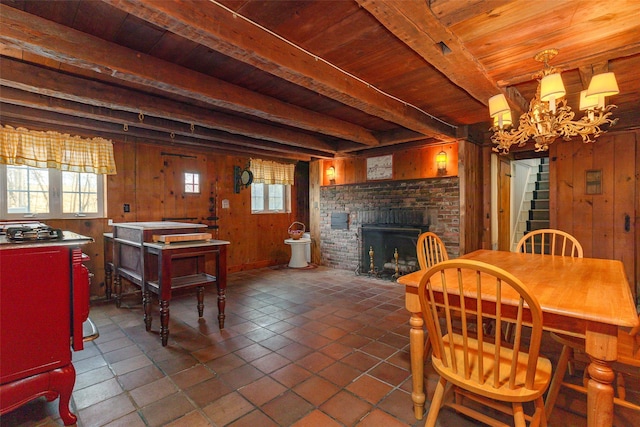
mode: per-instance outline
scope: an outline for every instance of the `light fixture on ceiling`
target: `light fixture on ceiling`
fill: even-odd
[[[559,70],[549,65],[548,61],[558,54],[558,49],[548,49],[537,54],[534,59],[544,63],[544,69],[532,76],[539,81],[536,94],[530,103],[529,110],[520,117],[517,129],[508,129],[512,124],[511,110],[504,95],[500,94],[489,98],[490,115],[493,121],[491,141],[495,144],[494,151],[506,154],[512,145],[523,146],[532,138],[535,144],[535,151],[546,151],[558,136],[568,141],[574,136],[581,136],[584,142],[594,142],[605,130],[601,129],[602,125],[613,126],[618,120],[610,118],[611,112],[615,105],[605,105],[605,97],[619,93],[615,75],[609,72],[593,76],[588,89],[581,92],[579,109],[587,112],[578,120],[574,120],[575,114],[567,104],[564,97],[566,93]]]

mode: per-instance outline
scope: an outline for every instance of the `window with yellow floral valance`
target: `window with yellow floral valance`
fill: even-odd
[[[253,175],[253,183],[275,184],[292,185],[294,184],[294,177],[295,165],[258,159],[250,159],[250,169]]]
[[[6,125],[0,127],[0,164],[15,165],[23,165],[40,168],[52,168],[65,171],[112,175],[117,173],[113,152],[113,146],[111,141],[103,138],[83,138],[51,131],[34,131],[20,127],[16,128]]]

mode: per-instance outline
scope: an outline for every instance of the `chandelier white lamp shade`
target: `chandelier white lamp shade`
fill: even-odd
[[[535,145],[535,151],[547,151],[550,144],[560,137],[566,141],[579,134],[585,143],[592,142],[605,131],[600,127],[604,125],[613,126],[618,120],[611,118],[611,110],[617,106],[605,104],[605,97],[620,93],[613,72],[593,76],[588,89],[580,93],[580,110],[586,111],[585,115],[578,120],[574,120],[575,114],[566,103],[566,91],[559,70],[549,66],[548,61],[559,52],[555,49],[548,49],[536,55],[534,59],[544,63],[544,69],[532,77],[539,80],[536,94],[530,103],[529,110],[520,117],[517,129],[509,129],[513,124],[511,113],[506,97],[502,94],[489,98],[489,108],[493,123],[491,140],[496,145],[492,150],[504,154],[508,153],[511,146],[516,145],[522,147],[532,139]]]

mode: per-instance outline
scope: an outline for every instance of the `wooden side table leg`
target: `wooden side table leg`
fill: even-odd
[[[161,323],[160,334],[162,342],[162,346],[166,346],[168,341],[169,329],[168,327],[169,323],[169,301],[165,300],[160,300],[160,315]]]
[[[217,288],[218,296],[218,309],[219,315],[218,313],[219,327],[220,329],[224,329],[225,312],[226,300],[226,290],[222,288],[218,285],[218,290]]]
[[[113,271],[113,267],[112,263],[107,262],[105,265],[105,289],[106,299],[110,300],[112,296],[113,274],[112,276]]]
[[[605,426],[609,427],[613,425],[614,391],[612,384],[615,377],[615,374],[611,367],[610,363],[595,358],[590,356],[591,362],[588,367],[589,379],[587,387],[588,398],[587,401],[587,411],[588,427],[596,427]]]
[[[199,317],[203,317],[204,302],[204,287],[200,286],[201,287],[197,287],[197,303],[198,315]]]
[[[122,294],[121,296],[122,290],[122,281],[121,277],[117,274],[115,274],[114,282],[115,286],[115,304],[117,308],[121,308]]]
[[[419,420],[423,419],[424,410],[424,406],[426,398],[424,390],[424,332],[423,328],[424,322],[421,313],[412,313],[409,322],[411,326],[410,335],[410,351],[412,379],[413,390],[411,395],[414,403],[414,408],[415,418]]]
[[[152,319],[151,312],[151,296],[149,291],[142,291],[143,316],[145,327],[147,332],[151,330]]]

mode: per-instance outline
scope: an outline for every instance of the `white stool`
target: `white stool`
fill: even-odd
[[[292,253],[290,261],[288,265],[291,268],[304,268],[308,266],[306,259],[305,252],[306,245],[310,245],[311,239],[307,238],[303,238],[296,240],[290,238],[284,240],[284,243],[291,246],[291,253]]]

